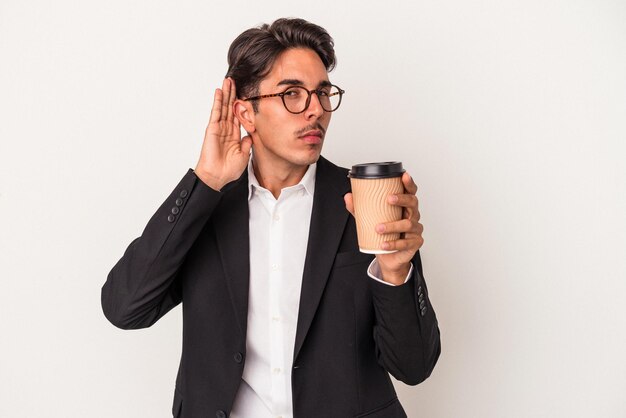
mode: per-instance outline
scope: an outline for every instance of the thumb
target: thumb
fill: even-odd
[[[346,208],[354,217],[354,213],[353,198],[352,193],[348,193],[344,195],[344,200]]]
[[[252,141],[250,137],[251,136],[246,136],[242,138],[241,143],[241,150],[243,154],[247,156],[250,154],[250,150],[252,145]]]

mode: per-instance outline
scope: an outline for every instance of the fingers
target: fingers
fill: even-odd
[[[417,190],[417,186],[408,172],[405,172],[402,177],[402,181],[406,191],[410,194],[416,194]]]
[[[416,220],[412,219],[402,219],[402,220],[391,222],[378,224],[375,229],[377,233],[382,234],[398,233],[411,234],[415,234],[420,235],[423,231],[423,225]]]
[[[236,88],[234,82],[231,78],[225,78],[222,87],[215,90],[214,100],[211,112],[209,123],[216,123],[222,121],[231,121],[235,123],[239,126],[239,121],[234,116],[233,108],[236,97]]]
[[[382,249],[388,251],[395,251],[393,250],[402,251],[409,251],[415,253],[423,246],[424,240],[421,236],[417,236],[410,239],[403,239],[392,241],[387,241],[382,244]]]
[[[230,78],[225,78],[223,82],[222,88],[223,96],[221,110],[221,120],[227,120],[229,111],[228,111],[231,93]]]
[[[235,98],[236,100],[236,89],[234,80],[230,78],[228,78],[229,82],[229,95],[227,108],[228,110],[226,120],[230,122],[231,121],[233,121],[234,117],[234,109],[233,109]]]
[[[417,210],[418,206],[418,200],[415,194],[395,194],[393,195],[389,195],[388,199],[388,203],[397,206],[401,206],[407,208],[411,208]]]
[[[215,90],[213,106],[212,107],[210,117],[210,123],[218,122],[220,120],[222,107],[222,97],[223,95],[221,89],[217,89]]]
[[[409,175],[405,173],[402,179],[404,185],[407,193],[389,195],[387,202],[392,205],[403,207],[404,218],[414,218],[418,221],[420,219],[419,206],[419,201],[416,195],[417,187]],[[412,189],[413,193],[409,193]]]
[[[352,193],[348,193],[344,195],[344,200],[346,208],[354,217],[354,211],[353,198]]]
[[[388,198],[388,203],[395,206],[399,206],[403,208],[403,219],[393,222],[383,223],[376,226],[376,232],[383,234],[397,233],[401,234],[401,239],[385,242],[381,245],[383,250],[392,251],[408,251],[414,253],[420,249],[424,242],[422,235],[424,228],[420,222],[419,203],[418,199],[416,195],[417,190],[417,186],[410,175],[404,172],[402,180],[406,193],[390,195]]]

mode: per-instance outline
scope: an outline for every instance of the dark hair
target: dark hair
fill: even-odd
[[[243,98],[257,95],[260,82],[268,74],[279,55],[288,49],[295,48],[310,48],[319,56],[327,71],[331,71],[335,67],[336,61],[333,39],[324,28],[299,18],[282,18],[275,21],[270,25],[266,24],[246,30],[235,39],[228,50],[228,62],[229,66],[226,76],[233,79],[237,88],[237,98]],[[253,104],[255,112],[258,111],[256,100]]]

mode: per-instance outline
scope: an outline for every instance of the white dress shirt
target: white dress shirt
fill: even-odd
[[[252,158],[248,165],[249,208],[250,272],[247,325],[246,358],[242,380],[231,413],[231,418],[293,418],[291,382],[291,374],[301,288],[315,187],[316,164],[311,164],[299,184],[282,189],[277,200],[271,192],[260,185],[254,174]],[[381,282],[379,265],[374,260],[367,271],[370,277]],[[413,274],[411,269],[406,280]]]

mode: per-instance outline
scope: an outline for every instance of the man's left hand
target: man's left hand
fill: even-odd
[[[417,186],[406,171],[402,177],[405,193],[389,195],[387,199],[389,204],[403,207],[402,219],[398,221],[383,223],[376,226],[376,230],[379,234],[388,233],[400,233],[400,239],[384,242],[381,249],[389,251],[396,250],[396,252],[387,254],[377,254],[376,257],[381,270],[383,280],[396,285],[403,284],[410,270],[410,263],[413,257],[423,244],[423,225],[419,222],[420,218],[418,207],[419,202],[416,195]],[[344,197],[347,210],[354,215],[352,193],[347,193]]]

